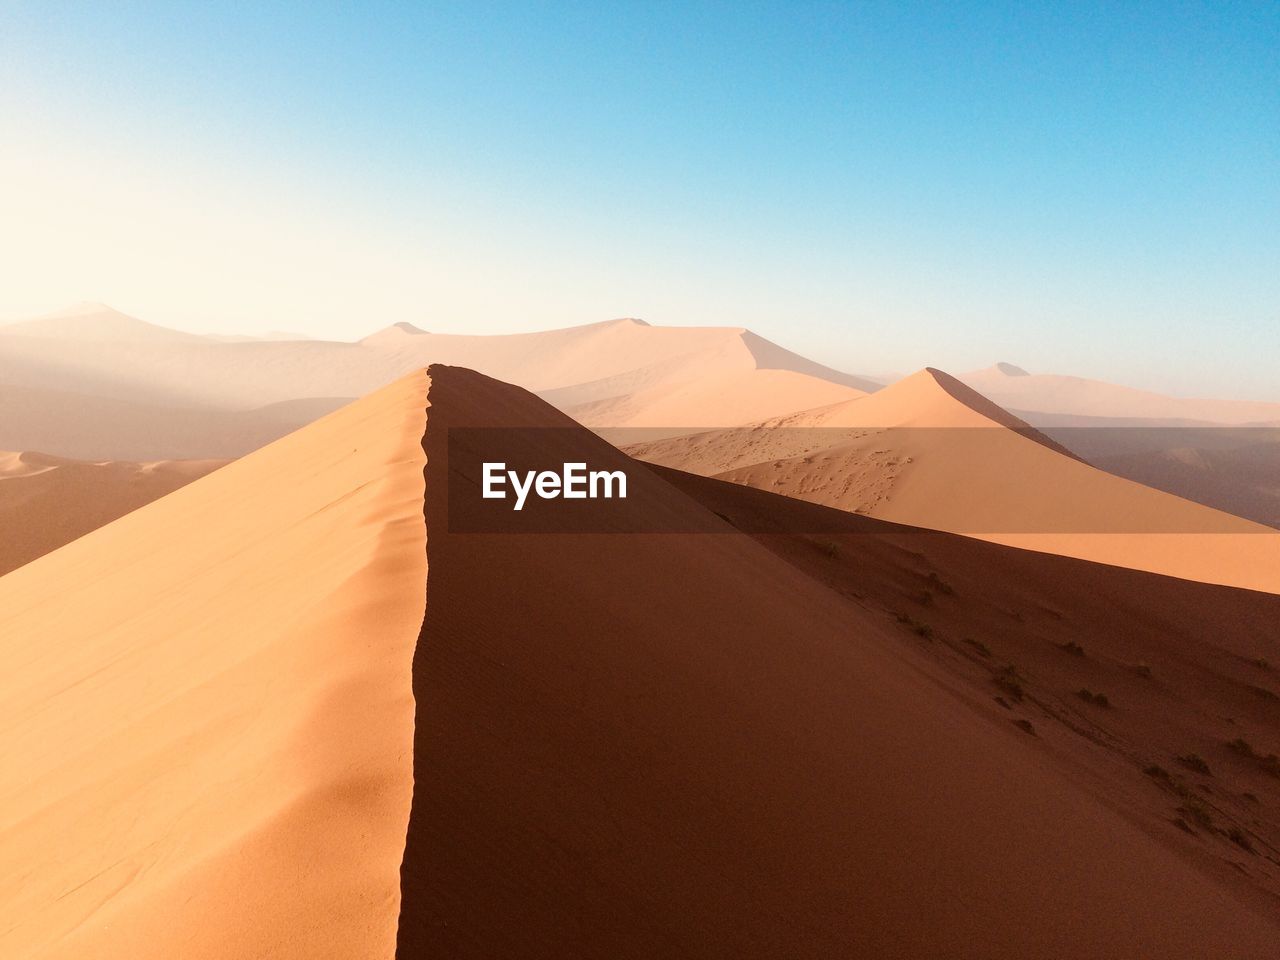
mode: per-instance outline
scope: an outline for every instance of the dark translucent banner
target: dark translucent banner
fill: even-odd
[[[1280,528],[1280,428],[1067,427],[1045,431],[986,428],[753,427],[674,433],[650,428],[602,431],[610,442],[583,428],[453,428],[447,437],[449,530],[464,533],[614,533],[725,532],[731,528],[777,532],[858,532],[883,528],[869,519],[970,534],[1266,534]]]

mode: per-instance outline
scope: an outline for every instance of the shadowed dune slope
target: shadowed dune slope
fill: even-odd
[[[1280,924],[1064,774],[1064,768],[1013,725],[980,713],[902,659],[899,630],[885,616],[851,601],[733,528],[675,487],[644,505],[720,533],[647,535],[635,500],[617,502],[615,533],[471,535],[449,531],[448,499],[467,495],[474,478],[450,471],[447,432],[458,426],[572,426],[562,415],[523,391],[464,370],[432,367],[427,434],[428,603],[415,663],[415,790],[404,864],[398,957],[931,957],[1140,956],[1271,955]],[[584,430],[552,433],[547,458],[645,472]]]
[[[1038,740],[1074,777],[1130,812],[1184,854],[1194,855],[1227,881],[1261,890],[1274,910],[1280,887],[1280,723],[1280,596],[1184,580],[976,541],[971,538],[888,523],[710,478],[654,468],[699,502],[841,596],[893,624],[903,658],[953,690],[979,711],[1009,721],[1032,723]],[[1106,703],[1081,697],[1081,689],[1106,698]]]
[[[1099,458],[1093,462],[1106,471],[1280,529],[1280,440],[1272,439],[1262,442],[1249,442],[1254,433],[1246,432],[1232,446],[1196,447],[1178,445],[1155,451],[1144,451]],[[1258,431],[1258,436],[1277,437],[1280,431]]]
[[[173,960],[389,958],[393,955],[402,849],[411,788],[412,702],[409,667],[424,607],[423,434],[426,377],[411,376],[0,579],[0,864],[0,956],[33,960]]]
[[[177,461],[146,463],[114,462],[91,463],[68,460],[37,453],[0,453],[0,562],[0,576],[175,490],[223,465],[221,461]]]
[[[742,428],[637,445],[628,449],[641,459],[899,523],[966,534],[1009,545],[1191,579],[1280,593],[1280,537],[1275,530],[1110,474],[1074,458],[1064,448],[941,371],[927,369],[866,397]]]

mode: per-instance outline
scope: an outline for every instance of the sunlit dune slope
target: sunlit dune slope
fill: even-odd
[[[617,503],[611,532],[485,535],[450,532],[448,501],[477,494],[474,477],[451,470],[448,431],[461,426],[572,426],[532,395],[467,371],[433,367],[426,445],[430,576],[426,619],[414,666],[416,787],[404,861],[400,957],[878,957],[1197,956],[1228,947],[1239,956],[1269,956],[1280,926],[1072,779],[1031,737],[948,692],[901,658],[901,627],[803,573],[674,488]],[[571,430],[543,434],[545,458],[643,472],[594,436]],[[719,533],[644,534],[655,511]]]
[[[423,612],[426,565],[422,508],[425,375],[414,375],[0,579],[0,847],[0,957],[110,960],[276,958],[348,960],[392,956],[399,897],[399,870],[411,789],[412,702],[409,666]]]
[[[941,371],[927,369],[867,397],[777,419],[750,427],[644,444],[629,449],[642,459],[896,522],[977,536],[1001,543],[1208,582],[1280,593],[1280,535],[1271,529],[1098,470]]]
[[[36,453],[0,453],[0,566],[0,576],[179,488],[222,465],[220,461],[178,461],[147,463],[113,462],[92,463],[67,460]]]

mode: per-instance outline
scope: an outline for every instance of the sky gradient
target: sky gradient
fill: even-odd
[[[1280,400],[1280,7],[1275,4],[456,4],[263,5],[228,11],[193,5],[18,3],[0,5],[0,263],[0,319],[15,319],[91,298],[156,322],[201,331],[297,330],[348,340],[400,319],[437,331],[498,333],[637,316],[659,324],[742,325],[816,359],[861,374],[905,372],[930,364],[960,372],[1004,359],[1038,372],[1076,373],[1176,393]]]

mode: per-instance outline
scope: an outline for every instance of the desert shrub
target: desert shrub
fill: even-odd
[[[1085,653],[1084,648],[1079,644],[1074,641],[1069,641],[1055,645],[1062,651],[1077,657],[1084,657]]]
[[[1252,747],[1247,741],[1242,738],[1236,738],[1227,744],[1228,748],[1237,753],[1248,758],[1253,758],[1255,753]]]
[[[1240,828],[1232,826],[1228,831],[1227,836],[1232,842],[1246,851],[1252,853],[1253,847],[1248,835],[1243,832]]]
[[[1182,765],[1187,768],[1207,776],[1212,776],[1210,769],[1205,760],[1195,753],[1189,753],[1176,757],[1177,761]]]
[[[934,630],[929,624],[919,621],[910,615],[902,612],[894,614],[897,622],[904,625],[912,632],[926,640],[932,640],[934,636]]]
[[[936,572],[930,572],[926,578],[931,588],[941,594],[950,596],[955,594],[955,589],[947,582],[942,579]]]
[[[1104,693],[1095,693],[1085,688],[1083,688],[1076,692],[1078,697],[1086,702],[1098,707],[1109,708],[1110,704],[1109,698]]]
[[[1025,697],[1021,678],[1013,665],[1008,665],[998,672],[993,678],[994,684],[1016,701],[1020,701]]]
[[[1207,807],[1198,798],[1190,797],[1177,811],[1202,828],[1207,830],[1213,828],[1213,818]]]
[[[1227,743],[1228,748],[1245,758],[1250,760],[1265,773],[1271,776],[1280,778],[1280,758],[1275,754],[1261,755],[1249,743],[1242,738],[1237,738]]]

